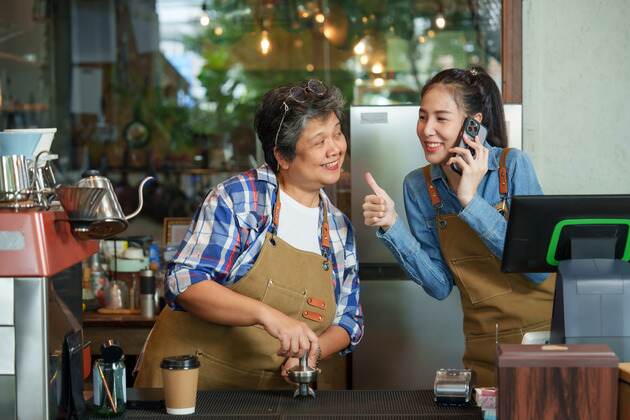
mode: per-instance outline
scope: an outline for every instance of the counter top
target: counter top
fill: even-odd
[[[292,397],[293,391],[202,391],[198,393],[196,411],[193,415],[177,416],[178,419],[255,418],[278,419],[335,418],[364,418],[377,419],[400,418],[479,419],[483,418],[480,408],[475,406],[467,407],[447,407],[437,406],[433,400],[433,392],[429,390],[362,390],[318,391],[315,399],[296,399]],[[171,418],[163,408],[126,409],[124,417]],[[129,406],[134,403],[129,400]]]

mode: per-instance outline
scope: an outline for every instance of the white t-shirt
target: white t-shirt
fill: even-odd
[[[279,223],[277,235],[292,246],[303,251],[309,251],[321,255],[321,251],[318,238],[319,234],[319,206],[312,208],[305,206],[294,199],[280,189],[280,194],[281,206],[279,218]]]

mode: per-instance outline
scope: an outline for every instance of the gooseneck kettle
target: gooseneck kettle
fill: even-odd
[[[77,182],[76,186],[63,186],[57,190],[60,201],[67,212],[75,234],[82,239],[106,239],[122,232],[128,227],[128,221],[139,214],[143,206],[143,188],[146,183],[154,178],[150,176],[143,179],[138,188],[139,205],[135,211],[128,215],[124,214],[110,180],[95,170],[91,170],[84,173],[84,177]]]

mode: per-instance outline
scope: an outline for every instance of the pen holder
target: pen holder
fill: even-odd
[[[121,415],[125,412],[126,405],[125,365],[122,359],[118,361],[110,363],[106,362],[102,359],[98,359],[94,364],[92,373],[93,379],[93,413],[99,416],[110,417]]]

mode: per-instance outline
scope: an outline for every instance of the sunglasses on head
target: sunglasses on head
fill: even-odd
[[[325,85],[320,81],[316,79],[310,79],[305,86],[295,86],[290,89],[288,94],[282,104],[284,110],[274,141],[274,148],[276,148],[280,131],[287,113],[290,109],[287,102],[292,101],[301,104],[306,102],[309,95],[320,97],[326,93],[327,89]]]

